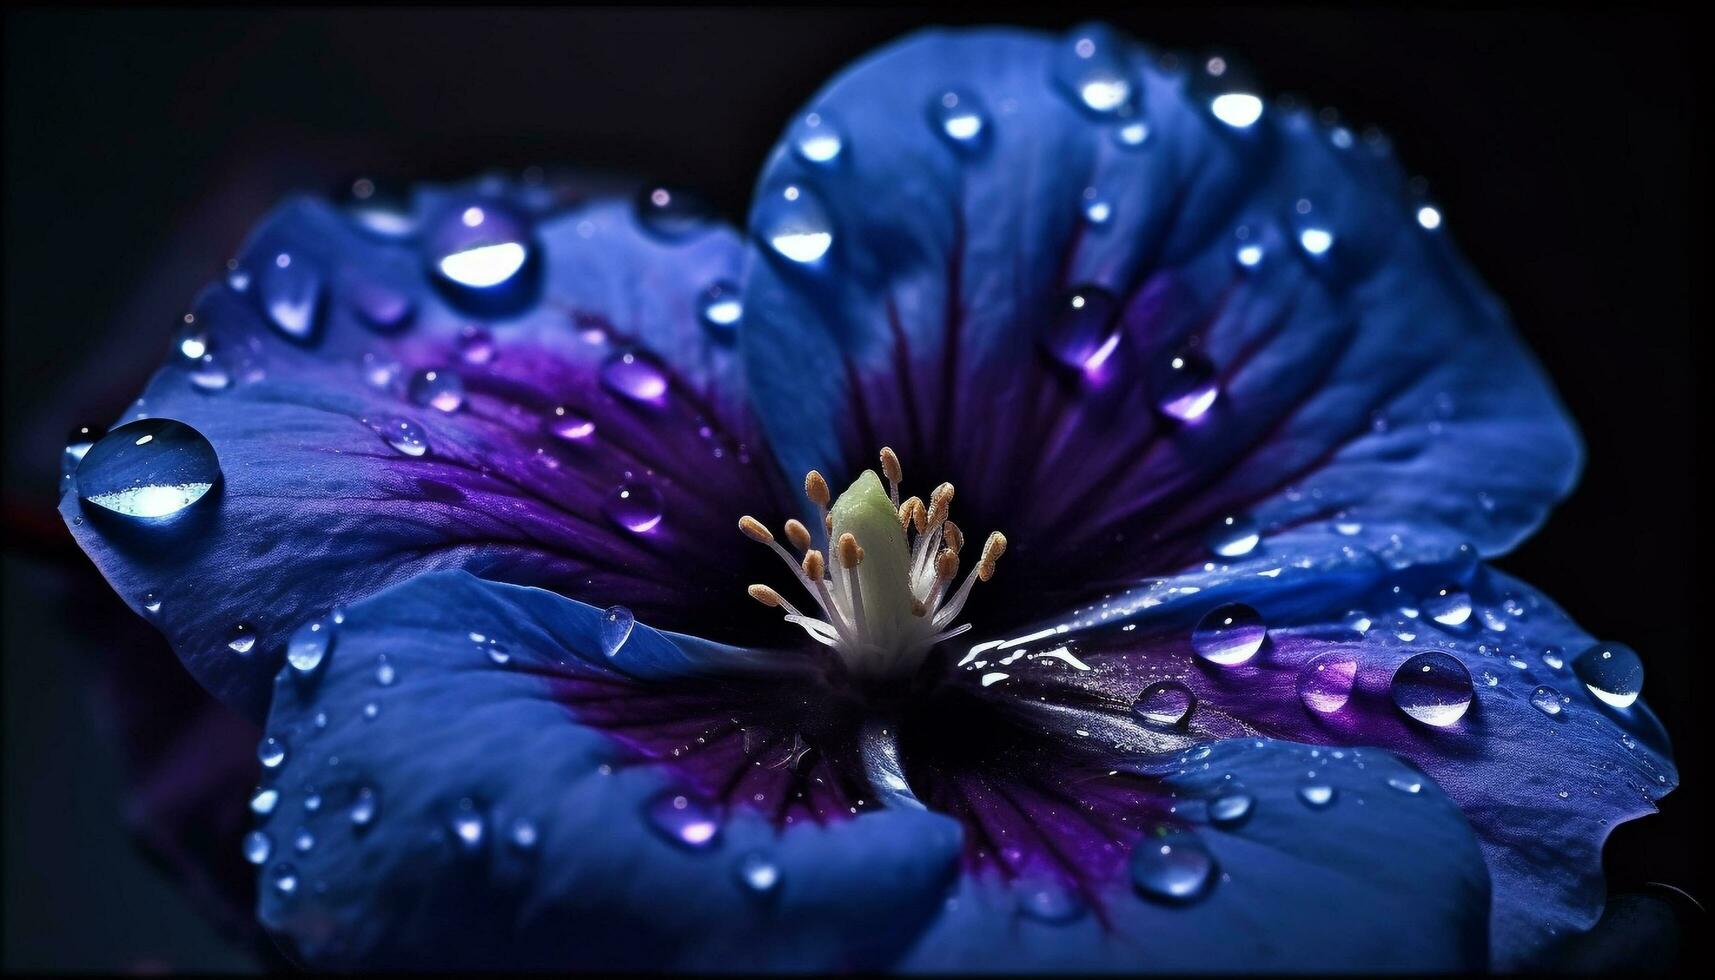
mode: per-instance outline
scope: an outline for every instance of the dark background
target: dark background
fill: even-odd
[[[486,168],[568,163],[634,172],[698,188],[737,222],[764,154],[793,109],[845,62],[925,23],[969,20],[910,11],[591,11],[8,12],[4,63],[5,967],[245,969],[270,962],[220,934],[130,844],[119,822],[122,776],[114,733],[91,690],[118,655],[168,674],[177,665],[88,582],[87,565],[52,512],[58,449],[72,424],[112,420],[162,356],[177,317],[272,202],[291,190],[335,191],[355,176],[458,177]],[[1608,846],[1610,885],[1621,892],[1664,881],[1707,897],[1691,839],[1704,804],[1705,754],[1694,738],[1694,714],[1709,701],[1692,635],[1708,595],[1691,582],[1700,547],[1693,389],[1706,310],[1692,270],[1706,276],[1708,157],[1692,24],[1667,13],[1480,13],[1233,8],[996,15],[986,18],[1061,28],[1093,14],[1165,47],[1197,52],[1217,45],[1249,62],[1270,90],[1336,106],[1352,125],[1380,125],[1443,207],[1449,231],[1506,302],[1584,431],[1589,464],[1581,485],[1540,534],[1499,565],[1546,590],[1595,634],[1632,643],[1648,664],[1646,697],[1675,736],[1683,782],[1657,815],[1622,827]]]

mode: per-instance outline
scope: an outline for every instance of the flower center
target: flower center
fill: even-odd
[[[897,680],[913,675],[935,644],[969,630],[969,624],[953,626],[976,582],[990,580],[1007,543],[1000,532],[990,533],[977,561],[956,590],[948,591],[958,572],[965,536],[949,518],[955,488],[948,482],[935,487],[927,503],[915,496],[900,502],[901,464],[889,447],[879,453],[887,488],[874,471],[865,470],[837,500],[831,500],[828,484],[819,472],[812,470],[805,477],[805,494],[821,513],[827,549],[817,550],[809,530],[796,519],[785,522],[785,538],[803,556],[797,560],[758,520],[746,515],[739,520],[740,532],[778,552],[822,614],[806,615],[770,586],[750,585],[748,594],[765,605],[781,609],[814,640],[835,649],[854,676],[865,682]]]

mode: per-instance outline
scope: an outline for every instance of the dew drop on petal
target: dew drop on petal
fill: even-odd
[[[1297,794],[1302,803],[1313,809],[1322,809],[1330,806],[1336,801],[1338,794],[1336,788],[1326,781],[1308,776],[1298,787]]]
[[[1073,104],[1093,115],[1108,116],[1120,113],[1131,104],[1134,87],[1120,43],[1105,27],[1090,25],[1073,29],[1054,56],[1053,75],[1057,85]]]
[[[977,96],[962,91],[945,91],[933,97],[929,105],[929,115],[932,127],[954,148],[967,153],[981,149],[986,141],[989,124],[988,114]]]
[[[467,364],[476,365],[486,365],[492,363],[499,353],[498,347],[492,334],[484,328],[473,325],[468,325],[459,332],[456,344],[460,359]]]
[[[1387,785],[1398,791],[1414,795],[1421,793],[1424,784],[1420,778],[1395,775],[1387,778]]]
[[[657,403],[666,395],[669,385],[666,371],[649,355],[636,351],[621,351],[609,356],[600,369],[600,379],[604,387],[616,394],[636,402]]]
[[[379,810],[379,800],[376,792],[373,788],[365,786],[357,790],[348,812],[348,820],[354,828],[365,828],[373,822]]]
[[[268,860],[272,852],[272,840],[267,834],[261,831],[251,831],[244,836],[242,844],[242,852],[246,861],[253,865],[260,865]]]
[[[1145,898],[1159,902],[1177,904],[1196,900],[1208,891],[1215,876],[1216,862],[1201,840],[1187,830],[1165,830],[1157,834],[1145,836],[1134,847],[1129,862],[1129,874],[1134,888]]]
[[[506,287],[517,280],[533,255],[532,226],[528,218],[505,204],[485,201],[450,210],[438,218],[425,240],[431,271],[463,298],[475,298]]]
[[[811,112],[799,118],[792,128],[789,141],[798,156],[809,163],[824,165],[834,163],[844,147],[845,138],[839,127],[820,112]]]
[[[1182,422],[1195,422],[1204,417],[1218,400],[1220,390],[1216,373],[1212,364],[1200,354],[1188,350],[1168,355],[1157,370],[1155,384],[1155,405],[1160,412]]]
[[[1553,688],[1546,686],[1538,686],[1533,691],[1530,697],[1531,704],[1547,715],[1554,716],[1559,715],[1562,710],[1562,704],[1559,694]]]
[[[1423,610],[1435,621],[1445,626],[1459,627],[1463,625],[1470,619],[1473,607],[1469,595],[1457,586],[1448,585],[1439,589],[1424,600],[1422,604]]]
[[[395,417],[379,426],[377,430],[385,443],[396,451],[410,457],[421,457],[428,452],[428,441],[421,427],[409,420],[402,417]]]
[[[743,315],[743,303],[738,287],[730,281],[720,280],[705,288],[698,298],[698,314],[704,325],[716,336],[730,337]]]
[[[1070,887],[1056,881],[1021,882],[1018,897],[1018,910],[1021,915],[1036,921],[1054,925],[1060,925],[1074,921],[1081,917],[1085,911],[1084,904]]]
[[[272,886],[276,892],[283,896],[293,895],[297,890],[299,882],[297,871],[291,863],[282,862],[273,869],[271,877]]]
[[[1208,812],[1211,823],[1221,828],[1231,828],[1243,823],[1250,815],[1254,807],[1254,799],[1250,794],[1242,792],[1231,792],[1223,795],[1208,803]]]
[[[1092,374],[1100,370],[1112,355],[1121,337],[1114,322],[1119,303],[1112,293],[1098,286],[1082,285],[1068,292],[1042,338],[1042,346],[1053,359],[1067,368]]]
[[[347,301],[358,317],[366,326],[380,333],[391,333],[404,327],[414,311],[414,304],[407,294],[384,284],[372,281],[366,281],[349,287],[347,294]]]
[[[407,394],[411,401],[419,406],[430,407],[445,413],[457,412],[465,402],[465,387],[462,376],[448,368],[420,370],[413,374],[407,386]]]
[[[1198,655],[1211,662],[1223,666],[1234,666],[1247,662],[1260,650],[1267,636],[1267,627],[1260,614],[1252,607],[1239,603],[1230,603],[1212,609],[1200,619],[1192,633],[1192,645]]]
[[[1395,704],[1408,716],[1421,723],[1435,727],[1446,727],[1459,721],[1466,713],[1474,698],[1472,679],[1465,665],[1449,654],[1437,651],[1428,651],[1413,655],[1398,668],[1391,683],[1390,692]]]
[[[272,769],[278,768],[285,760],[287,753],[287,745],[282,738],[275,736],[267,736],[259,743],[257,753],[258,760],[265,768]]]
[[[1132,711],[1144,721],[1159,725],[1176,726],[1186,724],[1194,713],[1197,702],[1195,694],[1183,683],[1169,680],[1152,683],[1141,692],[1132,704]]]
[[[654,831],[674,844],[694,849],[702,849],[714,844],[721,830],[717,814],[713,806],[695,797],[669,789],[657,795],[645,805],[645,817]]]
[[[333,628],[331,622],[322,618],[314,618],[300,625],[289,638],[287,648],[287,660],[293,669],[302,674],[311,674],[320,667],[333,641]]]
[[[286,253],[280,253],[263,265],[259,278],[258,295],[272,325],[283,335],[297,343],[307,343],[314,340],[318,329],[324,289],[322,277],[309,260]]]
[[[745,893],[756,899],[763,899],[777,893],[781,883],[782,875],[780,867],[765,854],[758,852],[751,852],[741,856],[737,863],[735,870],[738,882]]]
[[[1594,697],[1615,708],[1628,708],[1639,698],[1644,680],[1644,670],[1641,658],[1628,646],[1612,643],[1598,643],[1588,648],[1573,661],[1573,671]]]
[[[1218,556],[1231,558],[1249,555],[1256,549],[1261,539],[1260,529],[1256,521],[1248,516],[1239,515],[1223,517],[1208,538],[1208,545],[1211,551]]]
[[[639,222],[649,232],[659,238],[670,241],[683,239],[707,227],[710,221],[710,211],[703,201],[695,195],[681,189],[660,185],[643,187],[636,198],[635,205]]]
[[[623,606],[616,605],[606,609],[603,613],[600,624],[600,640],[602,651],[609,658],[617,656],[635,627],[635,619],[630,610]]]
[[[753,227],[761,240],[776,255],[798,266],[815,266],[826,256],[834,242],[833,222],[819,196],[806,185],[788,184],[764,195],[755,212]]]
[[[254,629],[250,624],[241,622],[235,625],[228,635],[226,646],[231,651],[242,656],[250,654],[254,648],[256,637]]]
[[[474,802],[468,798],[461,800],[455,809],[450,821],[450,825],[455,843],[465,852],[474,852],[482,847],[486,834],[486,822],[483,815]]]
[[[596,431],[595,423],[581,414],[564,406],[559,406],[545,418],[544,423],[546,430],[557,439],[574,444],[586,442]]]
[[[205,497],[220,479],[220,467],[214,450],[206,438],[191,426],[169,419],[151,418],[130,422],[109,432],[85,451],[74,474],[80,501],[106,512],[144,522],[159,522],[178,517]]]
[[[276,789],[269,787],[259,787],[252,795],[249,805],[253,813],[264,816],[270,814],[278,804],[279,798],[279,793]]]
[[[1301,702],[1316,714],[1332,714],[1344,708],[1349,701],[1354,687],[1358,665],[1355,658],[1341,652],[1328,652],[1316,656],[1301,669],[1297,682],[1298,692]]]
[[[646,483],[632,482],[615,488],[605,502],[605,513],[616,524],[634,533],[648,533],[658,526],[663,517],[663,501],[660,492]]]

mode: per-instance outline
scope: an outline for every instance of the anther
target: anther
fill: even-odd
[[[805,575],[813,582],[819,582],[824,578],[825,568],[825,559],[820,551],[806,551],[802,564]]]
[[[936,555],[935,568],[936,577],[943,582],[950,580],[955,577],[958,569],[958,557],[956,552],[950,548],[944,548]]]
[[[963,533],[953,521],[949,520],[943,523],[943,541],[947,548],[956,553],[962,550],[964,543]]]
[[[828,484],[821,474],[815,470],[811,470],[806,474],[804,486],[807,497],[819,507],[826,508],[831,504],[831,496]]]
[[[880,459],[884,476],[888,482],[892,497],[897,502],[898,487],[903,481],[901,464],[897,455],[890,447],[883,447],[880,451]]]
[[[922,533],[925,526],[924,522],[926,513],[924,505],[920,498],[913,496],[900,505],[901,526],[908,529],[914,527],[918,533]]]
[[[856,568],[862,560],[862,550],[859,546],[854,535],[848,532],[841,535],[836,546],[836,555],[842,567],[849,571]]]
[[[763,584],[754,584],[748,587],[748,593],[752,598],[766,606],[778,608],[784,604],[784,599],[773,589]]]
[[[1005,552],[1007,542],[1004,536],[999,531],[991,533],[985,543],[980,560],[977,566],[977,572],[979,580],[985,582],[989,581],[995,573],[995,567],[998,560]]]
[[[953,484],[944,482],[937,487],[931,495],[927,518],[927,527],[933,528],[941,526],[947,519],[954,494]]]
[[[740,518],[738,525],[741,532],[751,539],[760,543],[769,543],[774,540],[773,536],[763,524],[748,514]]]
[[[807,551],[812,545],[811,535],[802,523],[795,519],[788,519],[784,526],[784,534],[793,547],[801,551]]]

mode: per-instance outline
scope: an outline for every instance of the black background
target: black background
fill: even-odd
[[[111,420],[164,352],[175,318],[271,203],[290,190],[332,191],[359,174],[452,178],[495,166],[574,164],[638,173],[696,187],[737,222],[764,154],[793,109],[845,62],[922,24],[973,19],[898,9],[794,11],[589,11],[9,12],[5,20],[5,476],[6,562],[5,942],[7,967],[244,967],[251,957],[221,941],[126,846],[116,820],[115,763],[79,684],[104,644],[38,599],[83,562],[51,511],[58,444],[72,423]],[[1061,28],[1096,14],[1143,39],[1194,53],[1217,45],[1250,63],[1268,88],[1336,107],[1352,125],[1380,125],[1441,204],[1451,233],[1506,302],[1582,428],[1589,453],[1583,482],[1542,532],[1499,565],[1546,590],[1594,633],[1633,644],[1648,664],[1646,697],[1675,736],[1684,784],[1657,815],[1620,828],[1608,848],[1609,883],[1620,891],[1663,880],[1705,897],[1691,839],[1704,799],[1705,755],[1694,739],[1696,712],[1709,702],[1693,637],[1708,594],[1692,583],[1701,550],[1693,392],[1705,305],[1692,273],[1706,274],[1708,159],[1692,24],[1665,13],[1464,12],[1227,8],[1080,12],[1080,17],[988,11],[985,19]]]

